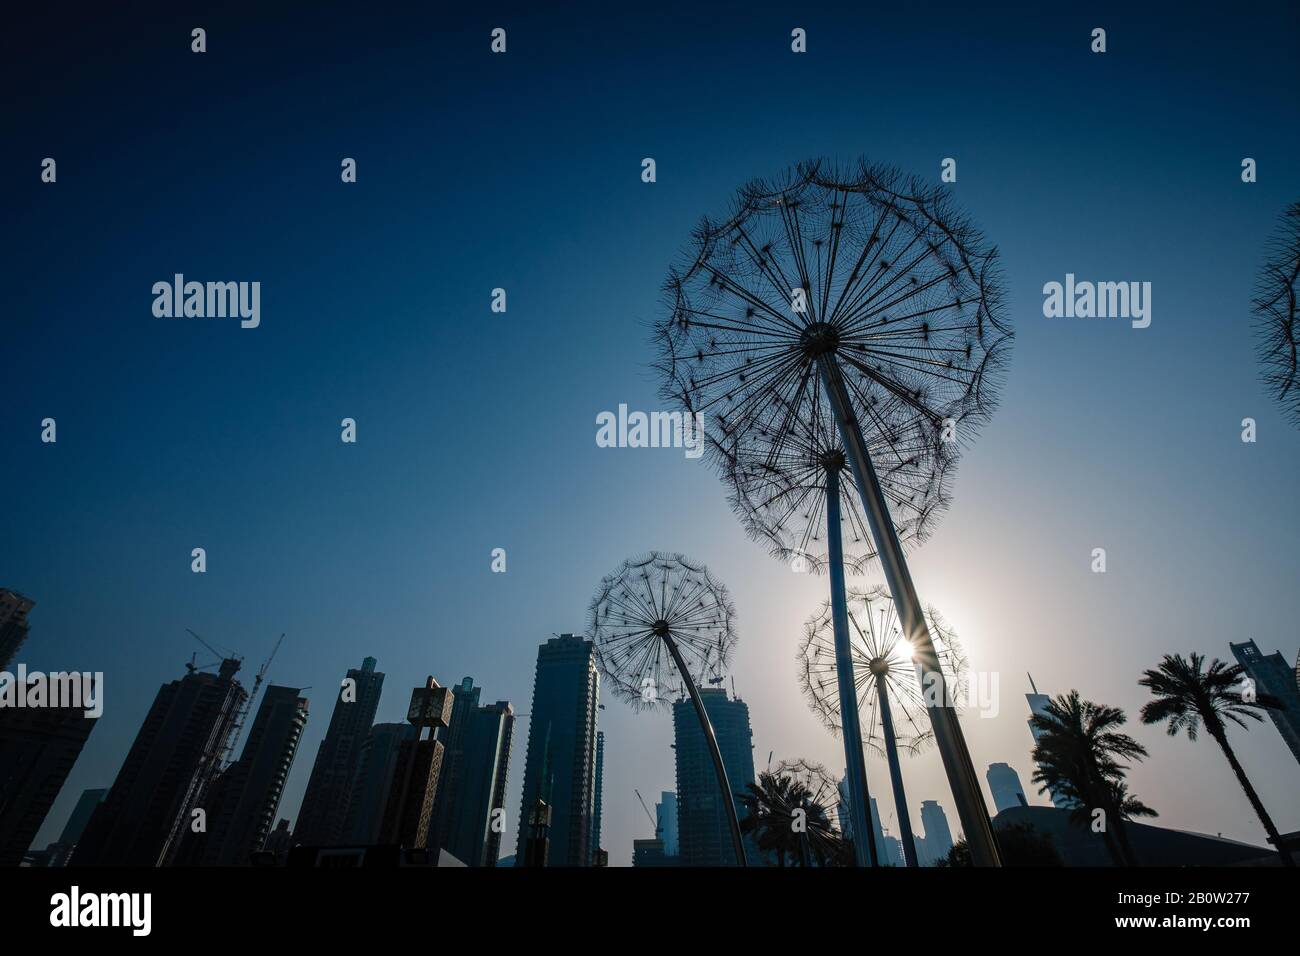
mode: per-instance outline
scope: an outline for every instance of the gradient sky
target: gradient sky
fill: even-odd
[[[6,271],[0,583],[35,598],[27,666],[106,672],[106,710],[36,842],[54,839],[83,788],[109,786],[159,685],[179,676],[195,647],[185,627],[245,654],[249,677],[286,631],[270,681],[311,687],[312,714],[280,813],[294,818],[344,670],[373,654],[388,677],[379,720],[401,720],[409,691],[431,673],[446,685],[472,674],[485,696],[529,711],[536,646],[554,632],[581,631],[596,583],[629,554],[676,549],[703,561],[731,588],[740,614],[734,685],[752,709],[756,764],[802,755],[840,771],[843,751],[800,699],[794,656],[803,621],[826,599],[826,580],[794,574],[744,537],[717,477],[676,450],[597,448],[594,417],[602,410],[660,408],[648,335],[663,278],[701,215],[725,211],[735,186],[809,156],[870,157],[937,180],[944,156],[959,160],[954,195],[1001,251],[1015,342],[1000,409],[961,464],[953,507],[911,562],[918,592],[957,628],[976,669],[1000,675],[1000,714],[963,722],[978,770],[1005,760],[1030,784],[1025,672],[1047,693],[1070,690],[1127,709],[1151,755],[1129,778],[1160,824],[1262,843],[1263,832],[1217,749],[1136,724],[1140,672],[1171,651],[1228,656],[1228,641],[1248,639],[1296,658],[1299,435],[1258,385],[1247,304],[1265,238],[1300,189],[1295,6],[1162,4],[1143,14],[1106,3],[1075,12],[963,10],[943,5],[648,5],[626,12],[508,8],[471,16],[322,3],[293,14],[161,11],[94,25],[59,9],[6,25],[3,53],[12,103],[0,167]],[[651,828],[636,800],[674,787],[670,714],[640,714],[607,699],[603,844],[619,866]],[[154,318],[150,286],[178,271],[193,279],[262,281],[262,325]],[[1070,271],[1081,279],[1151,281],[1153,324],[1043,318],[1041,286]],[[1300,828],[1299,769],[1270,723],[1231,737],[1280,830]],[[936,752],[905,763],[910,805],[937,798],[958,825]],[[887,825],[893,820],[883,760],[867,767]],[[522,782],[523,719],[510,773],[511,828]],[[488,54],[492,27],[509,30],[506,56]],[[191,27],[207,28],[209,53],[189,53]],[[359,183],[339,183],[342,157],[358,159]],[[1088,52],[1092,27],[1108,29],[1108,53]],[[38,182],[44,156],[58,159],[58,184]],[[358,420],[358,444],[338,441],[343,416]],[[1107,548],[1109,573],[1090,573],[1091,548]],[[40,443],[40,420],[58,419],[58,444]],[[190,573],[190,550],[207,548],[208,574]],[[808,29],[808,54],[788,50],[793,27]],[[509,290],[507,314],[488,310],[496,286]],[[1258,443],[1239,441],[1244,416],[1258,420]],[[508,573],[489,572],[494,547],[507,548]],[[1258,160],[1259,182],[1240,182],[1244,156]],[[658,161],[658,183],[639,181],[645,156]]]

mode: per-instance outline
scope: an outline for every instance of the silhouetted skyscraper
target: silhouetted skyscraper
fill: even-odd
[[[440,736],[445,748],[431,826],[433,845],[447,849],[464,862],[463,858],[450,848],[453,832],[452,822],[453,798],[457,791],[464,763],[464,740],[468,734],[472,715],[480,703],[481,688],[474,686],[472,677],[465,677],[460,684],[451,686],[452,704],[449,724]]]
[[[366,656],[360,669],[349,669],[343,686],[340,690],[326,734],[320,745],[295,826],[294,841],[306,845],[337,845],[347,841],[346,825],[352,786],[359,762],[361,747],[373,723],[383,686],[384,674],[375,670],[376,659]]]
[[[1266,656],[1261,654],[1253,640],[1238,644],[1229,643],[1232,653],[1247,675],[1256,683],[1256,693],[1266,693],[1276,698],[1282,705],[1281,709],[1267,709],[1268,713],[1296,760],[1300,763],[1300,658],[1293,669],[1278,651]]]
[[[494,811],[503,808],[514,719],[513,709],[508,702],[500,701],[488,706],[479,706],[480,691],[468,676],[452,690],[454,699],[451,720],[445,736],[446,750],[435,808],[436,843],[468,866],[494,866],[500,850],[500,830],[494,830]]]
[[[501,717],[500,751],[496,771],[491,807],[493,814],[500,810],[500,817],[504,821],[505,808],[511,752],[515,730],[515,716],[512,706],[507,702],[500,701],[485,710],[496,710]],[[484,866],[496,867],[500,858],[501,842],[504,827],[494,825],[489,828],[484,856]],[[488,747],[478,751],[483,754],[488,754]]]
[[[86,716],[84,707],[6,707],[0,708],[0,866],[18,866],[63,786],[97,720]]]
[[[596,737],[595,794],[591,844],[593,854],[601,848],[601,828],[603,789],[604,757],[605,737],[603,732],[598,731]]]
[[[663,841],[663,852],[667,857],[676,858],[680,852],[678,833],[678,805],[676,793],[671,791],[662,791],[660,801],[655,806],[657,836]]]
[[[65,866],[81,837],[96,807],[103,801],[108,792],[106,788],[84,789],[68,819],[58,840],[49,848],[50,854],[49,866],[56,867]]]
[[[280,818],[275,827],[267,836],[262,847],[263,852],[271,853],[282,864],[292,845],[292,836],[288,818]]]
[[[1016,771],[1006,763],[993,763],[987,769],[986,776],[997,812],[1028,805],[1020,779]]]
[[[16,591],[0,588],[0,669],[6,668],[16,657],[18,651],[25,641],[29,632],[29,624],[27,617],[35,602]]]
[[[1032,693],[1025,695],[1032,714],[1028,724],[1035,742],[1039,739],[1041,733],[1034,725],[1032,716],[1043,716],[1050,701],[1050,696],[1038,693],[1030,675]],[[1073,801],[1068,797],[1060,796],[1049,788],[1049,795],[1054,805],[1060,809],[1072,809]]]
[[[162,685],[105,800],[97,807],[70,862],[74,865],[156,866],[168,861],[191,826],[191,809],[202,805],[202,798],[234,733],[237,715],[248,694],[234,677],[241,663],[235,659],[222,660],[217,675],[191,670],[184,678]]]
[[[592,859],[592,826],[595,809],[595,776],[599,682],[592,643],[579,636],[564,634],[546,641],[538,651],[524,772],[522,810],[528,815],[540,799],[547,804],[549,813],[547,866],[588,866]],[[517,842],[516,858],[527,865],[532,858],[526,852],[530,828],[521,824]]]
[[[404,740],[413,740],[416,735],[415,727],[406,723],[381,723],[373,725],[362,747],[357,771],[352,789],[346,827],[346,843],[358,845],[378,845],[384,811],[387,806],[401,744]]]
[[[879,866],[903,866],[905,861],[901,851],[901,843],[895,837],[885,835],[876,798],[872,797],[869,801],[870,818]],[[851,837],[852,833],[851,824],[852,814],[848,811],[849,805],[846,779],[840,779],[838,786],[840,795],[839,812],[842,832]]]
[[[736,860],[729,824],[706,739],[691,700],[684,698],[672,704],[675,742],[676,788],[678,803],[678,832],[681,866],[736,866]],[[714,731],[739,815],[743,821],[746,812],[736,796],[755,780],[752,746],[752,733],[747,705],[740,699],[728,699],[727,690],[720,688],[704,688],[699,691]],[[745,841],[747,859],[752,866],[761,863],[761,856],[748,836]]]
[[[188,833],[184,852],[186,863],[208,866],[228,866],[247,865],[253,853],[261,850],[276,818],[284,788],[308,717],[308,703],[297,688],[269,685],[266,689],[239,759],[223,771],[210,788],[206,802],[207,833]]]
[[[633,867],[639,868],[654,867],[667,867],[677,865],[677,861],[665,852],[663,841],[657,837],[652,839],[634,839],[633,844]]]
[[[918,859],[922,866],[933,866],[937,860],[945,858],[953,847],[953,840],[945,813],[937,801],[928,800],[922,802],[920,813],[921,821],[925,831],[923,849],[918,839]]]

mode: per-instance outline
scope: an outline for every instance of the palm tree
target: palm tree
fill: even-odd
[[[1138,817],[1156,817],[1158,813],[1128,793],[1127,783],[1121,780],[1111,781],[1111,803],[1116,817],[1122,824],[1116,828],[1115,835],[1122,851],[1131,864],[1135,859],[1128,837],[1127,827],[1121,822]]]
[[[1059,695],[1048,702],[1043,713],[1030,719],[1037,741],[1033,754],[1037,768],[1032,781],[1041,785],[1038,793],[1049,792],[1072,803],[1071,822],[1084,826],[1091,824],[1095,810],[1103,810],[1107,824],[1102,832],[1107,849],[1116,865],[1136,866],[1123,821],[1134,816],[1157,816],[1156,812],[1128,795],[1124,781],[1129,761],[1141,759],[1147,755],[1145,748],[1131,737],[1116,730],[1128,720],[1121,709],[1082,699],[1076,689],[1066,695]]]
[[[1156,670],[1146,670],[1138,683],[1150,690],[1155,699],[1144,705],[1140,717],[1145,724],[1167,723],[1167,734],[1174,736],[1183,729],[1191,741],[1196,741],[1201,723],[1219,746],[1272,842],[1287,867],[1296,865],[1284,847],[1278,832],[1227,739],[1225,720],[1229,720],[1246,729],[1245,717],[1262,722],[1262,710],[1279,708],[1282,704],[1275,698],[1262,692],[1247,700],[1241,693],[1243,669],[1240,664],[1229,665],[1216,658],[1205,668],[1205,657],[1193,652],[1187,660],[1180,655],[1166,655]]]
[[[845,857],[842,837],[831,825],[828,809],[800,782],[788,773],[764,771],[759,774],[758,783],[750,783],[738,798],[746,813],[740,824],[742,832],[753,837],[759,851],[775,855],[778,866],[784,867],[788,856],[794,865],[841,866]],[[801,818],[802,826],[795,825]]]

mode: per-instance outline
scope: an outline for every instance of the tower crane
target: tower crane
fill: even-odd
[[[658,839],[661,833],[661,829],[656,818],[650,811],[648,806],[639,792],[639,789],[634,788],[634,792],[651,822],[654,829],[654,837]]]
[[[236,745],[241,735],[256,696],[265,678],[266,673],[286,634],[282,633],[275,644],[272,651],[255,676],[252,688],[248,696],[239,710],[229,739],[221,755],[220,766],[224,770],[231,762]]]

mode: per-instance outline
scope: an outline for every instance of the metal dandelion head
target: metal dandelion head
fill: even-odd
[[[711,454],[724,471],[776,468],[809,432],[829,420],[818,369],[820,357],[834,357],[886,491],[894,500],[905,535],[917,540],[943,501],[941,482],[965,442],[994,407],[998,372],[1013,333],[1003,324],[995,252],[951,206],[945,194],[885,167],[859,163],[841,169],[820,161],[795,166],[780,182],[756,182],[740,189],[732,216],[702,223],[682,264],[671,273],[664,288],[668,315],[655,326],[664,396],[690,411],[704,413]],[[806,531],[794,520],[783,531],[796,542]]]
[[[1262,379],[1267,389],[1281,404],[1288,419],[1300,428],[1300,372],[1296,357],[1300,349],[1300,311],[1296,305],[1300,294],[1300,202],[1295,202],[1285,209],[1268,248],[1268,257],[1257,278],[1253,300],[1257,352],[1262,368]]]
[[[791,409],[779,432],[760,424],[747,434],[735,433],[722,439],[714,450],[730,489],[730,501],[752,538],[768,545],[772,555],[801,569],[819,573],[829,567],[827,494],[832,486],[838,491],[841,545],[845,564],[850,573],[864,573],[876,555],[867,520],[849,472],[841,438],[828,405],[822,397],[820,380],[812,382],[813,399]],[[948,502],[945,479],[955,457],[949,446],[918,421],[886,434],[873,432],[868,444],[899,540],[906,547],[924,540]]]
[[[685,684],[669,647],[675,646],[696,685],[719,683],[738,637],[734,630],[735,610],[725,586],[710,575],[706,567],[679,554],[652,552],[644,557],[629,560],[603,579],[590,605],[588,635],[595,644],[598,665],[613,694],[640,710],[669,704],[685,694]]]
[[[774,772],[776,776],[790,777],[796,785],[805,805],[817,808],[826,814],[829,820],[839,800],[838,784],[836,778],[821,764],[810,761],[804,758],[781,760]]]
[[[885,753],[879,688],[882,682],[888,699],[898,749],[912,754],[924,748],[933,738],[926,706],[926,689],[910,644],[903,633],[892,599],[883,586],[864,591],[851,590],[847,597],[853,677],[863,726],[864,742],[879,753]],[[841,730],[839,685],[837,679],[832,615],[829,601],[807,623],[798,654],[800,684],[812,709],[833,733]],[[934,608],[927,608],[926,617],[951,704],[963,700],[967,665],[956,635]]]

